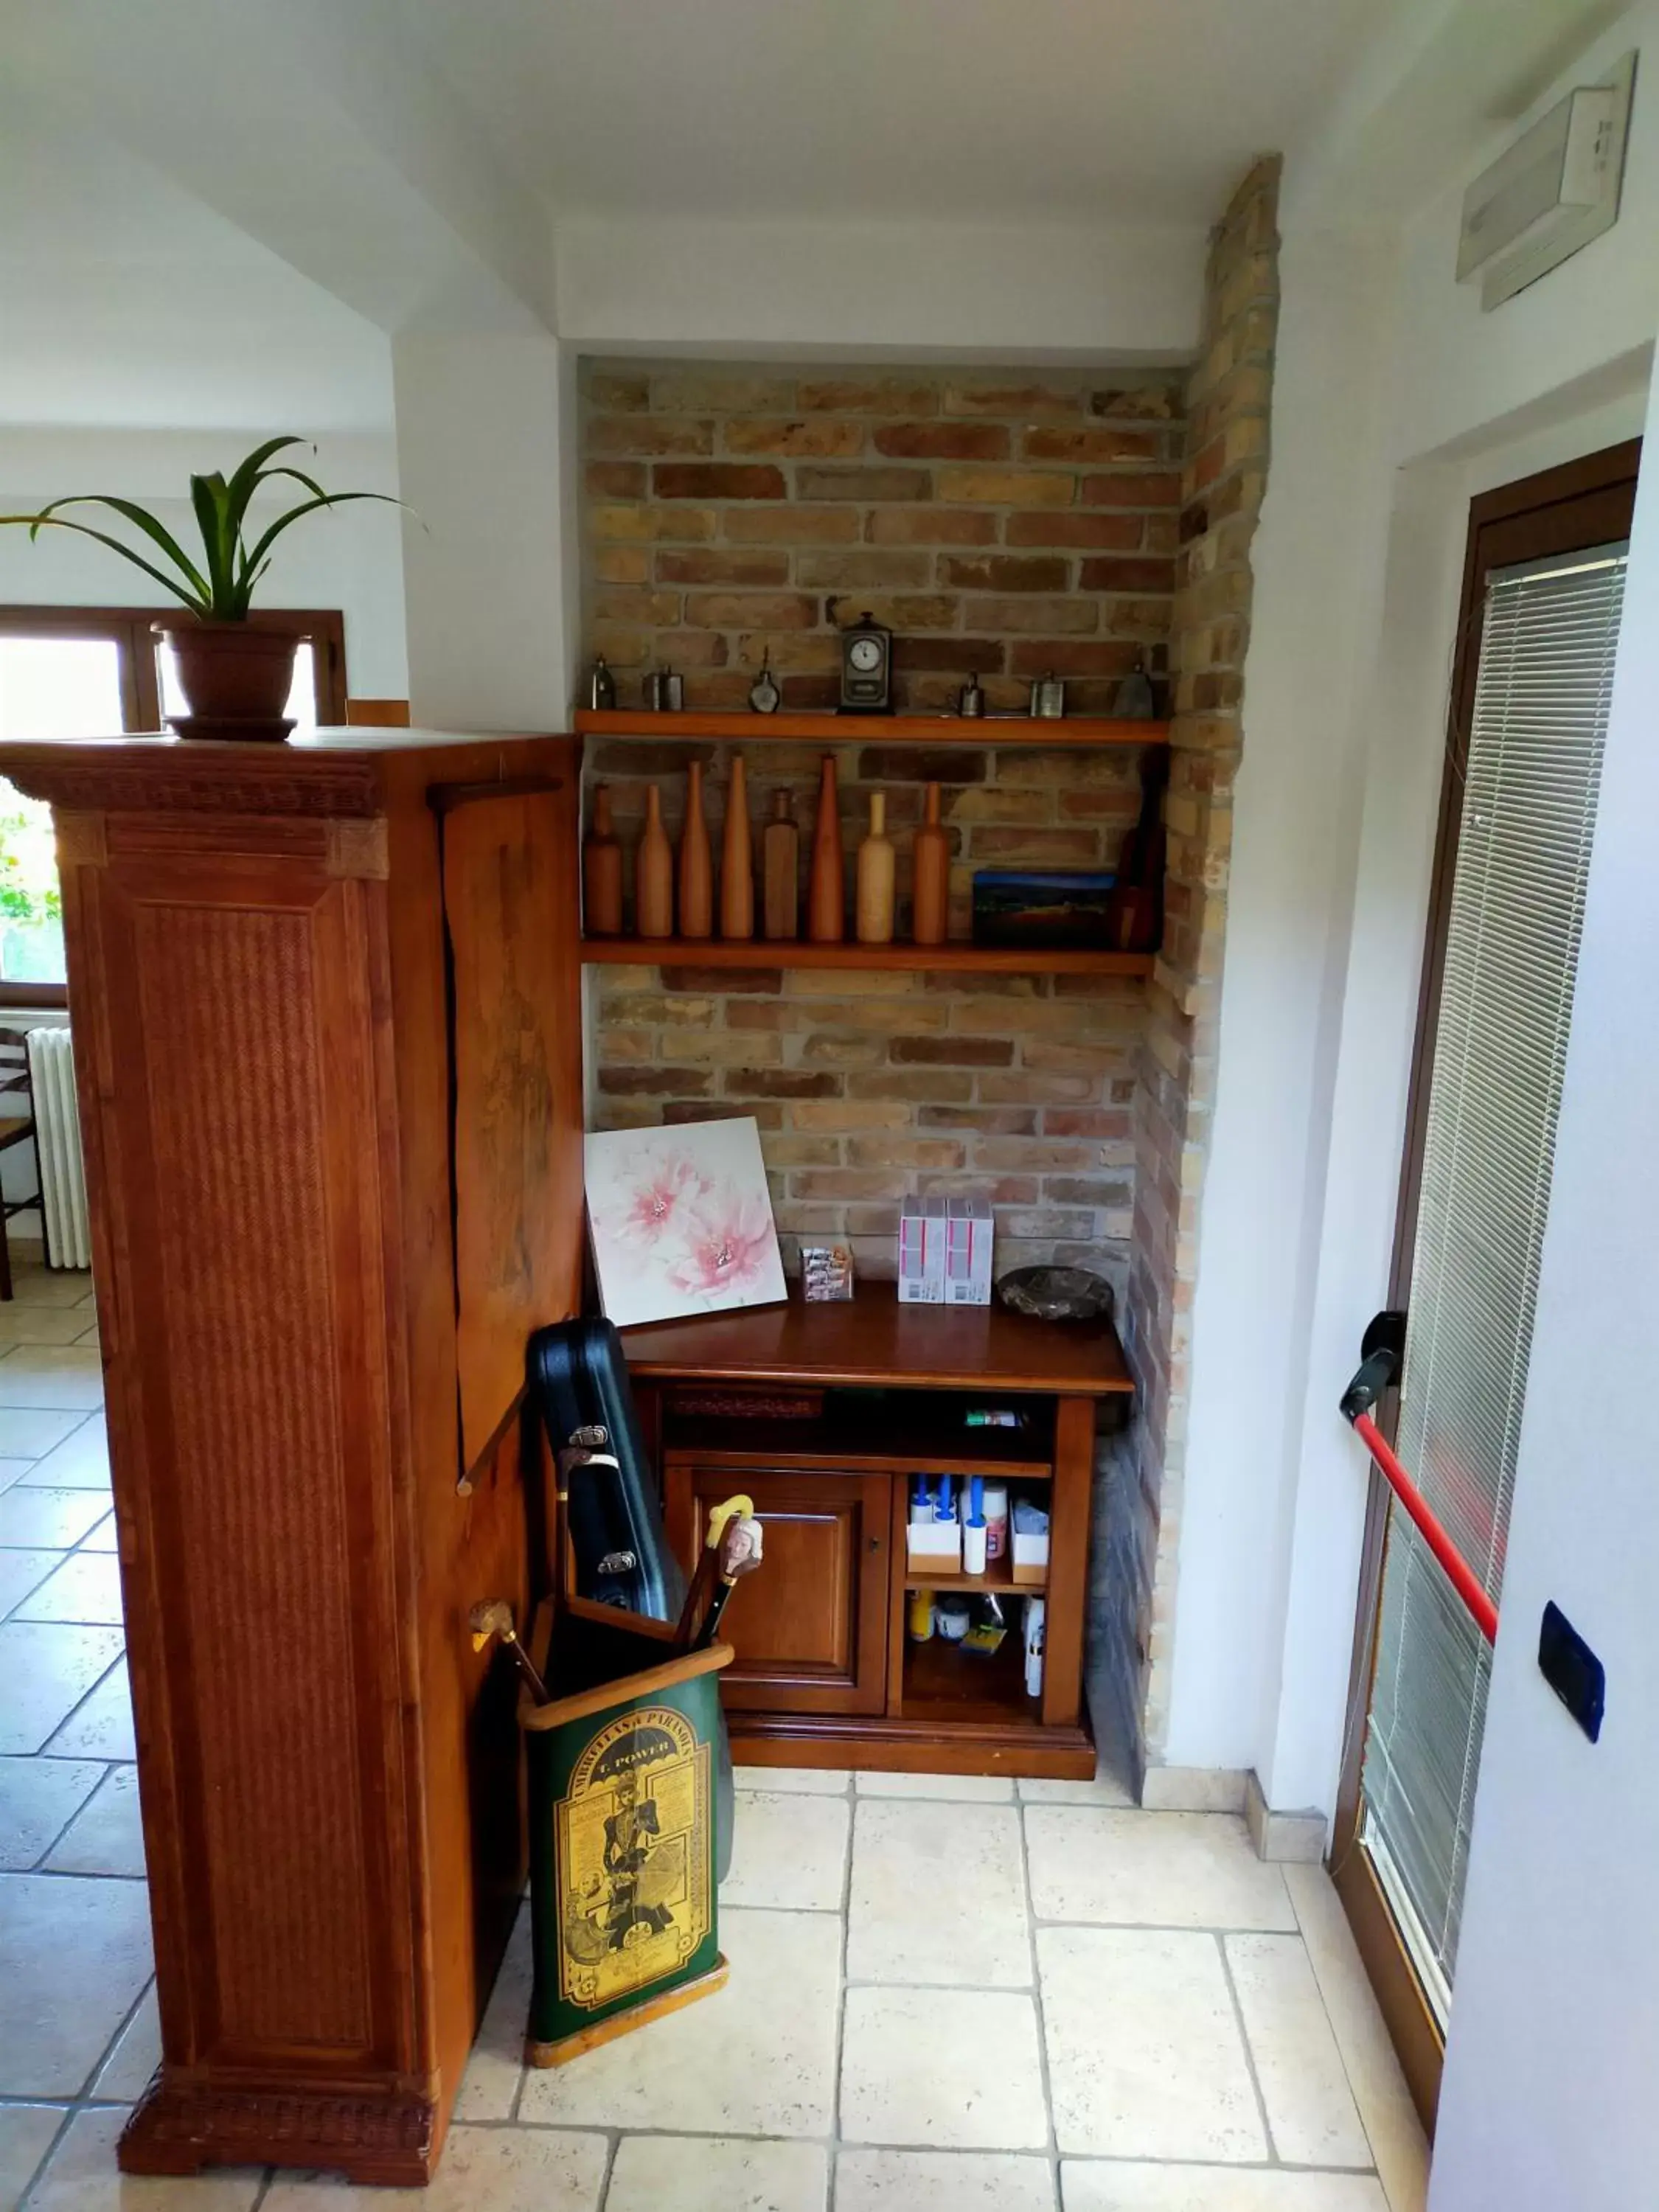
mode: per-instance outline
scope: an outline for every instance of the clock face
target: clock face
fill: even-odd
[[[848,658],[851,666],[860,673],[870,674],[880,668],[883,656],[881,646],[875,638],[866,635],[854,639],[848,649]]]

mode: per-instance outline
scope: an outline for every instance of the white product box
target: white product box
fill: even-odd
[[[948,1224],[946,1200],[941,1196],[905,1201],[899,1224],[897,1291],[900,1303],[944,1303],[945,1298],[945,1249]]]
[[[991,1296],[994,1224],[990,1205],[982,1198],[952,1198],[948,1202],[944,1295],[945,1303],[989,1305]]]
[[[957,1522],[907,1523],[907,1547],[909,1564],[934,1571],[960,1572],[962,1553],[962,1530]]]

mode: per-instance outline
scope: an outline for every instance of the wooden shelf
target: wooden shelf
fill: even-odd
[[[577,734],[633,738],[730,741],[750,744],[773,743],[889,743],[897,744],[1068,747],[1164,745],[1170,741],[1167,721],[1075,715],[1055,719],[1001,715],[965,719],[956,715],[842,715],[827,711],[761,715],[751,712],[708,713],[578,709],[574,719]]]
[[[1041,974],[1143,977],[1152,974],[1154,954],[1096,950],[1040,950],[953,944],[933,947],[904,944],[814,943],[805,940],[641,939],[584,939],[581,956],[586,964],[745,969],[791,969],[943,972],[964,975]]]
[[[921,1644],[906,1640],[901,1709],[906,1720],[933,1718],[983,1726],[1018,1723],[1041,1726],[1041,1699],[1027,1696],[1024,1690],[1023,1638],[1016,1624],[994,1655],[975,1655],[937,1635]]]
[[[1046,1572],[1042,1583],[1015,1584],[1012,1579],[1011,1564],[1006,1558],[988,1565],[983,1574],[932,1574],[912,1561],[906,1564],[904,1587],[908,1592],[919,1589],[992,1595],[1000,1597],[1043,1596],[1046,1589]]]

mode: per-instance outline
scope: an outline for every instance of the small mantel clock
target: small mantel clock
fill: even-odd
[[[887,714],[892,711],[891,671],[892,634],[867,611],[842,632],[842,670],[840,712],[848,714]]]

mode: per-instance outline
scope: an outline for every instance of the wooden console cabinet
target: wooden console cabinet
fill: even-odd
[[[765,1567],[736,1593],[722,1630],[738,1653],[722,1683],[735,1757],[747,1762],[1083,1778],[1094,1773],[1094,1751],[1081,1690],[1091,1476],[1098,1408],[1133,1389],[1110,1326],[1066,1328],[1029,1321],[995,1307],[945,1310],[899,1304],[891,1284],[868,1284],[847,1304],[789,1305],[629,1329],[622,1334],[647,1433],[659,1460],[670,1540],[689,1566],[708,1505],[738,1490],[750,1494],[765,1528]],[[912,1478],[921,1474],[986,1476],[1039,1497],[1050,1510],[1050,1560],[1044,1585],[1016,1591],[1005,1561],[977,1577],[909,1569],[905,1534]],[[906,1634],[906,1598],[915,1588],[1047,1597],[1047,1653],[1041,1698],[1026,1696],[1018,1629],[993,1658],[975,1656],[941,1640],[913,1644]],[[1026,1425],[1015,1431],[969,1426],[969,1407],[1016,1408]]]
[[[519,1428],[527,1334],[578,1309],[581,1279],[581,1114],[574,743],[348,732],[274,746],[149,739],[0,747],[0,775],[55,806],[164,2057],[121,2139],[128,2172],[182,2172],[221,2161],[335,2167],[359,2182],[418,2183],[428,2177],[522,1885],[514,1678],[471,1652],[465,1611],[483,1595],[531,1601],[532,1545]]]

